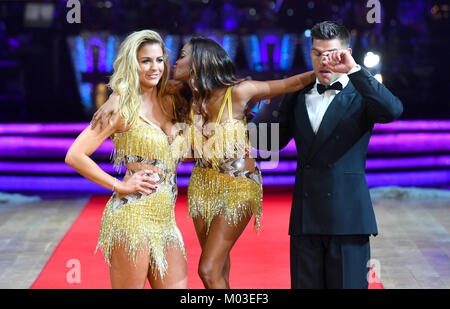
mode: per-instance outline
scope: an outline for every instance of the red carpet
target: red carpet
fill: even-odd
[[[289,243],[288,228],[291,194],[281,194],[265,194],[263,205],[263,216],[261,222],[262,230],[258,235],[253,228],[253,219],[235,245],[231,254],[230,287],[238,289],[290,289],[289,264]],[[102,212],[108,196],[93,196],[89,202],[59,244],[31,288],[36,289],[95,289],[110,288],[108,265],[104,262],[101,250],[94,254],[98,236]],[[187,201],[185,195],[180,194],[176,208],[176,220],[183,236],[188,258],[188,289],[204,288],[197,272],[197,267],[200,254],[200,248],[192,222],[187,213]],[[383,288],[382,284],[370,284],[369,289]],[[79,269],[79,278],[73,276],[75,269]]]

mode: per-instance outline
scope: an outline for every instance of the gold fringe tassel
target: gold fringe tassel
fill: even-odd
[[[188,193],[189,215],[193,218],[201,214],[206,223],[208,232],[214,217],[218,215],[224,216],[230,224],[236,225],[242,218],[254,213],[255,219],[254,225],[256,230],[260,231],[260,218],[262,215],[262,185],[256,183],[251,179],[240,177],[235,177],[221,173],[214,169],[194,166],[188,188]]]
[[[111,266],[111,255],[114,248],[123,248],[127,251],[130,261],[134,262],[138,253],[145,249],[149,254],[153,277],[158,274],[163,278],[168,266],[165,256],[165,251],[168,246],[176,246],[180,248],[186,259],[186,255],[182,237],[175,221],[173,196],[170,186],[161,186],[160,189],[149,198],[142,199],[126,204],[121,208],[112,211],[112,206],[114,202],[113,197],[109,200],[105,208],[102,219],[99,238],[96,250],[103,247],[103,254],[106,262]]]
[[[181,160],[189,155],[191,148],[191,139],[189,135],[189,129],[185,130],[181,135],[176,136],[168,148],[168,142],[167,137],[163,133],[149,125],[145,124],[136,124],[133,128],[126,132],[120,133],[115,133],[113,138],[114,150],[111,156],[115,167],[119,169],[125,161],[125,157],[128,155],[133,155],[142,157],[155,159],[163,162],[168,167],[172,168]]]

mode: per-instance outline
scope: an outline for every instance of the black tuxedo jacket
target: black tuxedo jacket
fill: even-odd
[[[300,91],[286,95],[281,103],[276,121],[280,124],[280,149],[284,148],[293,137],[298,150],[296,177],[291,211],[289,231],[289,235],[306,235],[310,234],[329,235],[376,235],[378,231],[365,174],[366,157],[369,142],[375,123],[384,123],[391,122],[400,117],[403,111],[402,103],[383,85],[378,82],[369,72],[362,67],[361,71],[349,75],[349,83],[334,99],[326,112],[316,135],[312,130],[305,102],[305,93],[311,89],[312,85]]]

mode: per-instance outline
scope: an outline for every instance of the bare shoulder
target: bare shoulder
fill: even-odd
[[[232,92],[233,96],[241,96],[248,92],[249,91],[254,87],[253,84],[254,83],[250,80],[246,80],[241,82],[240,83],[233,86],[233,88]]]
[[[125,120],[119,111],[114,117],[112,121],[112,126],[115,132],[113,133],[119,133],[128,131],[131,128],[129,124],[128,123],[127,125]]]
[[[251,80],[246,80],[233,87],[233,97],[235,96],[238,98],[245,99],[247,100],[255,95],[259,90],[259,86],[262,82]]]
[[[237,105],[242,107],[246,106],[249,100],[253,95],[254,89],[255,88],[252,81],[246,80],[245,80],[234,86],[233,87],[232,92],[232,96],[233,106]]]

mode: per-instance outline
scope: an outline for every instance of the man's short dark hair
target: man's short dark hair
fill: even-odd
[[[350,45],[350,34],[346,27],[336,22],[332,21],[325,21],[315,25],[311,30],[311,36],[313,41],[314,39],[321,40],[328,40],[339,39],[343,47],[348,48]]]

